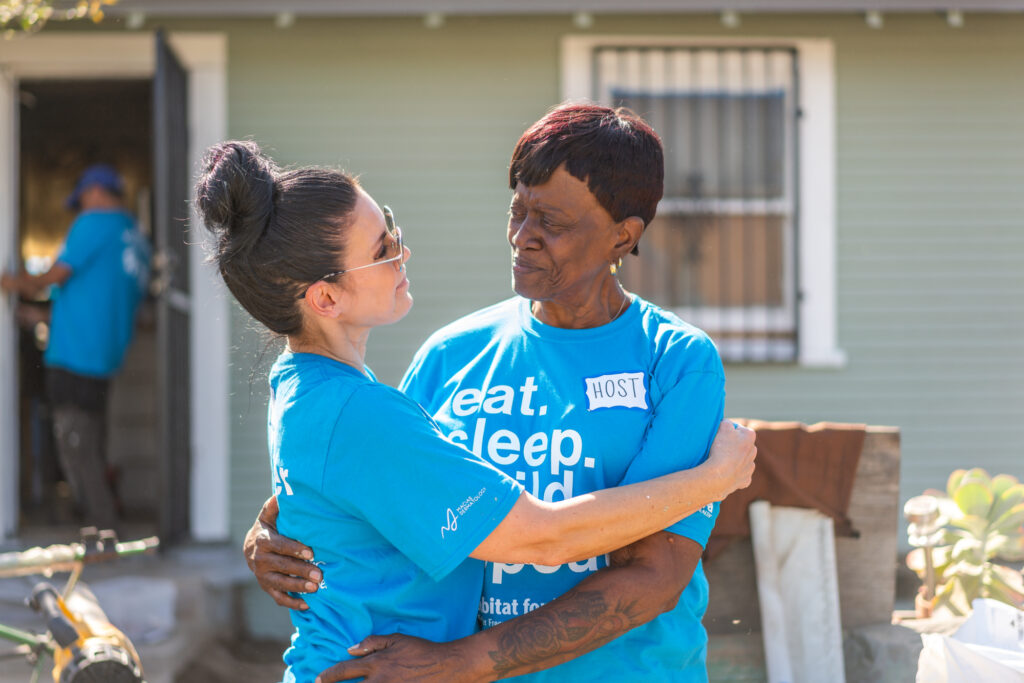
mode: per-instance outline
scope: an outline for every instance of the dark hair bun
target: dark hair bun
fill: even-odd
[[[243,251],[253,247],[264,233],[274,209],[275,181],[278,171],[273,161],[264,155],[256,143],[249,141],[226,141],[210,147],[204,157],[202,172],[196,187],[197,208],[205,226],[220,238],[220,253]]]
[[[196,208],[206,226],[217,238],[209,260],[215,263],[228,288],[246,311],[276,334],[289,335],[301,333],[304,317],[298,302],[310,285],[322,278],[324,273],[336,271],[344,256],[344,235],[359,197],[358,185],[350,175],[340,171],[308,167],[282,171],[252,141],[228,141],[209,147],[204,158],[202,172],[196,184]]]

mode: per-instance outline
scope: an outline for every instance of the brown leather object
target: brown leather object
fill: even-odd
[[[718,518],[705,552],[705,560],[713,559],[732,539],[750,536],[748,505],[755,500],[766,500],[774,505],[817,509],[835,520],[836,536],[859,536],[847,514],[857,468],[865,437],[866,424],[820,423],[809,426],[795,422],[770,422],[748,419],[733,420],[756,431],[757,460],[751,485],[732,494],[721,504]]]

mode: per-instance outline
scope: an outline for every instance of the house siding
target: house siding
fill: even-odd
[[[1016,425],[1024,413],[1024,151],[1024,16],[968,14],[965,28],[951,30],[938,15],[886,15],[884,29],[871,31],[859,16],[743,16],[741,28],[727,32],[714,17],[598,16],[592,32],[680,35],[827,37],[836,46],[838,206],[838,340],[849,361],[839,369],[806,369],[795,366],[728,366],[728,415],[812,422],[823,420],[895,425],[902,430],[901,499],[943,484],[950,469],[973,465],[1024,476]],[[268,20],[172,24],[172,28],[226,31],[229,37],[229,129],[232,137],[254,137],[282,164],[329,164],[357,171],[370,194],[393,207],[414,254],[409,269],[416,305],[405,322],[374,332],[368,360],[384,381],[396,383],[416,347],[440,324],[510,294],[505,227],[507,157],[521,131],[559,99],[559,39],[574,30],[568,17],[449,18],[441,29],[427,30],[419,19],[300,19],[291,28],[277,31]],[[257,358],[265,343],[237,307],[233,313],[231,530],[239,538],[269,489],[265,436],[265,365],[277,352],[273,345],[260,365]]]

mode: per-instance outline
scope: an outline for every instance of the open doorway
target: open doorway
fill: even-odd
[[[143,234],[150,236],[152,169],[152,80],[24,80],[19,83],[19,178],[18,245],[27,270],[38,272],[46,270],[57,255],[74,216],[63,204],[83,169],[98,162],[115,166],[125,180],[124,206],[136,216]],[[154,533],[158,519],[160,496],[157,433],[155,322],[154,301],[145,301],[136,322],[135,338],[121,369],[112,382],[108,418],[108,473],[126,524],[123,532],[135,536]],[[19,336],[20,416],[20,536],[45,537],[49,532],[66,538],[68,527],[77,528],[78,520],[54,451],[50,413],[42,381],[42,352],[47,338],[45,321],[33,325],[33,317],[44,318],[47,301],[32,306],[36,315],[22,316],[22,331]]]
[[[203,264],[203,232],[187,234],[188,186],[205,148],[227,136],[227,39],[223,34],[211,33],[78,32],[36,34],[25,41],[13,40],[0,51],[0,268],[16,268],[22,256],[22,133],[33,115],[21,94],[27,86],[97,88],[105,82],[120,89],[139,88],[118,110],[136,109],[133,120],[144,125],[149,117],[151,146],[142,146],[152,165],[139,169],[136,188],[127,188],[135,203],[137,188],[151,186],[151,223],[159,294],[152,299],[152,351],[146,351],[145,329],[134,345],[123,376],[137,357],[155,358],[156,394],[143,397],[155,402],[157,429],[147,432],[155,442],[158,472],[138,467],[122,473],[121,486],[142,497],[152,489],[130,482],[156,478],[157,493],[143,502],[157,508],[158,529],[163,543],[179,540],[220,541],[229,536],[230,462],[229,356],[231,347],[229,298],[217,273]],[[35,542],[20,532],[23,491],[20,406],[21,367],[12,297],[0,297],[0,544]],[[85,116],[78,104],[65,102],[63,115],[52,133],[70,139],[59,131]],[[42,189],[60,200],[70,188],[56,177]],[[143,403],[115,397],[116,404],[128,403],[124,415],[137,417]],[[73,216],[58,208],[58,242]],[[120,429],[118,438],[138,439],[136,429]]]

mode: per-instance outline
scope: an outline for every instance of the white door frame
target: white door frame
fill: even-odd
[[[191,505],[191,534],[194,540],[208,541],[227,540],[229,533],[229,462],[230,444],[229,395],[230,305],[220,278],[204,261],[204,250],[198,247],[191,250],[191,418],[192,422]],[[151,78],[154,72],[155,40],[153,33],[99,33],[30,35],[0,41],[0,151],[0,190],[0,268],[11,268],[17,261],[19,140],[17,83],[21,79],[124,78]],[[218,33],[171,33],[168,40],[189,74],[189,167],[197,171],[204,148],[227,137],[227,37]],[[16,336],[10,297],[2,297],[0,304],[0,538],[12,537],[17,531],[19,508],[18,492],[19,438]],[[190,235],[193,243],[206,241],[202,230]],[[191,225],[199,225],[193,212]]]
[[[18,333],[14,318],[15,297],[0,294],[0,538],[11,536],[16,527],[19,511],[18,493],[19,489],[19,382],[17,343]],[[0,62],[0,139],[7,150],[5,160],[0,159],[0,269],[9,270],[17,266],[17,177],[19,165],[18,155],[20,146],[9,142],[17,142],[18,114],[16,83],[9,69]]]

